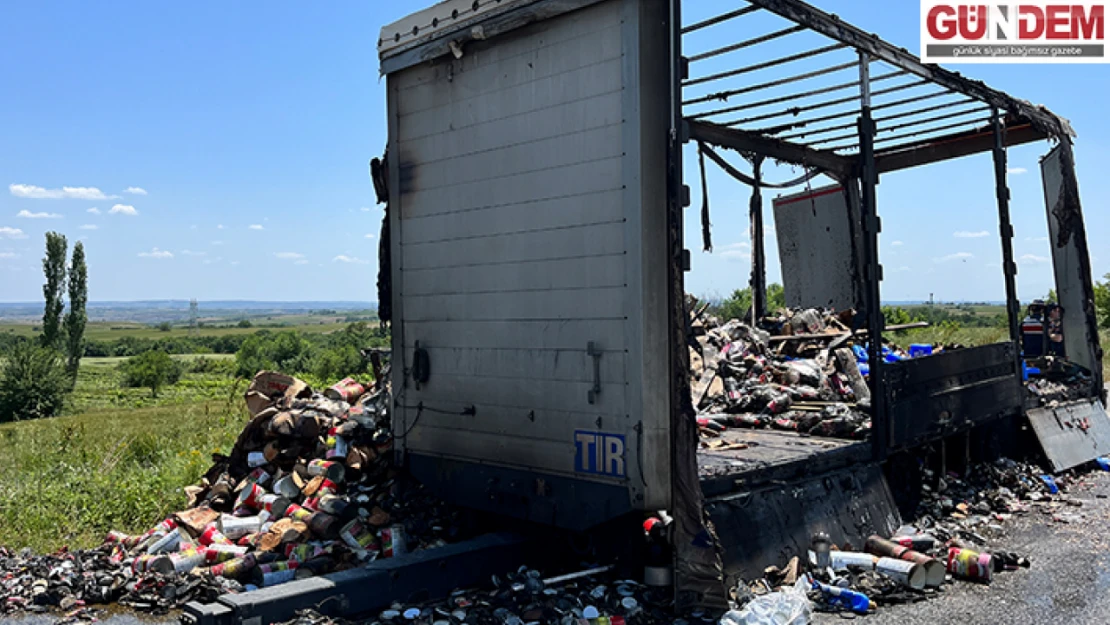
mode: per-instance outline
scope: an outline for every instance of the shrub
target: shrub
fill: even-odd
[[[312,371],[315,375],[324,380],[337,380],[352,375],[356,375],[366,372],[366,363],[359,351],[350,345],[347,345],[320,350],[314,359]]]
[[[235,362],[229,359],[220,359],[201,356],[193,359],[189,361],[186,368],[189,373],[208,374],[222,374],[230,376],[234,374],[236,369]]]
[[[0,422],[34,419],[53,416],[59,413],[63,407],[67,391],[70,387],[70,381],[60,354],[55,349],[39,347],[28,340],[14,345],[8,353],[0,372]]]
[[[261,370],[270,369],[293,373],[309,370],[312,346],[299,332],[289,330],[275,333],[261,331],[249,337],[244,341],[236,354],[237,374],[244,377],[249,377]]]
[[[237,327],[242,328],[252,328],[252,322],[248,319],[243,319],[238,322]]]
[[[151,350],[137,356],[133,356],[121,364],[124,386],[133,388],[144,387],[151,388],[153,397],[157,397],[158,390],[163,386],[176,384],[182,373],[182,366],[173,360],[166,352],[158,350]]]

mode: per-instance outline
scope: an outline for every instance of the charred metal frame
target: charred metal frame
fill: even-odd
[[[1074,133],[1067,122],[1051,112],[940,67],[923,63],[915,56],[800,0],[746,0],[746,5],[681,29],[682,36],[728,21],[733,29],[760,12],[782,17],[787,23],[753,31],[756,36],[688,56],[679,63],[682,90],[675,103],[683,110],[683,139],[736,150],[754,165],[752,179],[732,175],[753,186],[750,211],[753,236],[761,235],[761,167],[764,157],[824,173],[846,185],[859,185],[862,228],[863,303],[868,333],[874,458],[883,460],[892,442],[889,387],[881,352],[883,328],[880,286],[883,276],[877,239],[882,229],[874,195],[880,174],[989,151],[993,157],[1010,340],[1014,346],[1014,365],[1020,377],[1020,304],[1017,296],[1008,189],[1006,185],[1006,147],[1047,139],[1069,145]],[[820,34],[826,43],[796,42],[788,55],[753,55],[760,61],[702,75],[688,75],[699,61],[793,37],[803,32]],[[755,315],[762,306],[765,271],[763,253],[753,237],[752,288]],[[728,84],[722,82],[770,67],[785,72],[780,78]],[[768,90],[767,96],[754,101],[744,99]],[[797,85],[790,93],[774,89]],[[845,73],[858,67],[858,77]]]

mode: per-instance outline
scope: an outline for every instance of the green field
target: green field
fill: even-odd
[[[269,321],[261,320],[246,328],[225,325],[200,327],[196,331],[197,336],[206,336],[249,335],[263,329],[276,330],[295,330],[307,333],[327,333],[343,329],[347,325],[341,317],[310,317],[306,315],[291,316],[285,317],[273,317],[281,321]],[[128,337],[153,339],[190,336],[190,329],[185,326],[173,326],[167,331],[160,330],[154,326],[130,322],[89,322],[86,329],[85,338],[89,340],[108,341]],[[38,326],[29,323],[0,323],[0,333],[29,337],[39,334]]]

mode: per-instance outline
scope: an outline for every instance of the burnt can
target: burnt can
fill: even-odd
[[[325,390],[323,394],[330,399],[338,401],[344,401],[350,404],[355,404],[358,398],[362,396],[366,391],[365,386],[361,384],[351,377],[347,377]]]
[[[315,476],[322,476],[328,480],[336,484],[341,483],[344,477],[346,468],[344,464],[340,462],[319,459],[315,459],[308,463],[307,469],[309,474]]]
[[[253,511],[259,510],[261,505],[260,500],[266,494],[264,489],[256,483],[249,483],[239,494],[235,506],[237,508],[246,508]]]
[[[117,544],[127,549],[131,548],[138,544],[142,537],[140,536],[133,536],[117,531],[113,530],[109,531],[105,539],[105,543]]]
[[[313,513],[313,511],[297,504],[290,504],[285,511],[284,516],[293,520],[302,522],[307,524]]]
[[[245,555],[211,567],[210,571],[213,575],[226,577],[235,579],[254,568],[258,564],[254,554],[249,553]]]
[[[242,556],[246,555],[248,548],[243,546],[224,544],[213,544],[202,549],[207,563],[216,564],[229,561]]]
[[[338,518],[332,515],[322,512],[314,512],[307,522],[310,531],[316,536],[323,539],[333,539],[337,534],[339,529],[338,524]]]
[[[992,556],[988,553],[982,553],[967,549],[953,547],[948,549],[947,564],[947,569],[953,576],[964,579],[986,583],[990,583],[994,567]]]
[[[914,562],[924,568],[926,576],[925,586],[930,587],[939,587],[944,584],[946,564],[938,560],[873,534],[866,540],[865,549],[870,553],[884,557],[889,557]]]
[[[372,530],[361,519],[355,519],[346,524],[340,531],[340,537],[344,543],[354,550],[375,550],[378,548],[377,539]]]
[[[401,524],[394,524],[389,527],[381,529],[382,556],[387,557],[395,557],[407,553],[407,546],[405,537],[404,526]]]

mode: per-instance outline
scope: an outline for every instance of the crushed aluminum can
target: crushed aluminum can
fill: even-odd
[[[322,476],[328,480],[336,484],[341,483],[344,479],[346,467],[343,463],[319,459],[315,459],[307,464],[308,473],[313,476]]]

